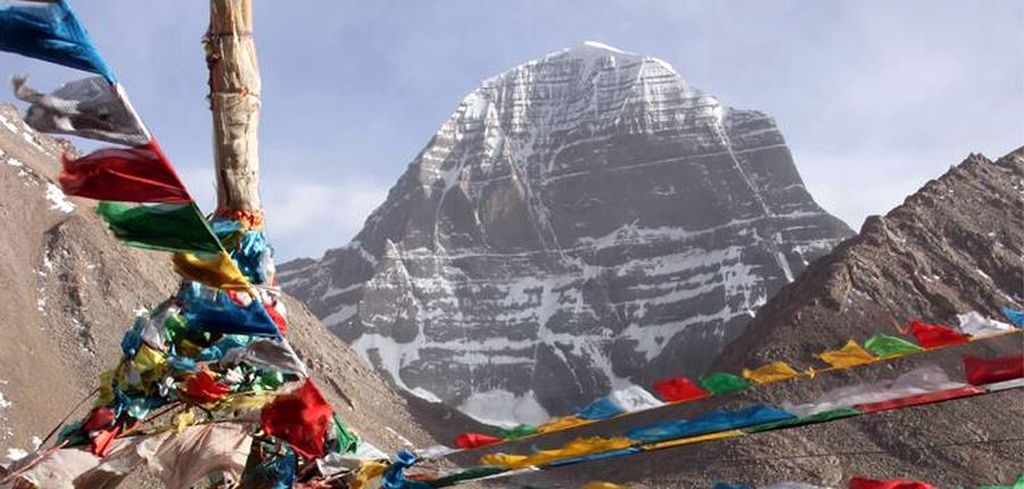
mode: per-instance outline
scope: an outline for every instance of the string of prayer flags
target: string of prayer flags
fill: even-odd
[[[877,360],[877,358],[864,349],[853,340],[849,340],[843,347],[838,350],[828,351],[815,355],[834,369],[841,369],[871,363]]]
[[[987,359],[967,355],[963,358],[966,380],[973,385],[979,385],[990,384],[1024,377],[1024,356],[1015,356]]]
[[[849,489],[937,489],[936,487],[924,482],[900,479],[898,480],[877,480],[860,477],[854,477],[849,482]]]
[[[62,161],[63,169],[60,176],[61,187],[66,194],[98,200],[113,200],[127,202],[175,204],[188,204],[193,200],[175,172],[159,154],[159,148],[152,144],[134,148],[112,148],[102,149],[75,160],[70,160],[65,156]]]
[[[1002,322],[994,319],[988,318],[975,311],[970,311],[964,314],[958,314],[959,329],[962,333],[975,338],[1001,334],[1015,329],[1013,325]]]
[[[30,104],[23,119],[27,124],[38,132],[50,134],[64,134],[129,146],[144,146],[150,142],[150,138],[139,120],[118,95],[108,81],[101,77],[90,77],[69,82],[52,93],[43,94],[28,86],[25,77],[13,77],[12,81],[15,97]]]
[[[307,379],[300,388],[291,394],[280,396],[272,403],[266,406],[261,413],[261,427],[266,434],[277,437],[288,442],[297,453],[308,459],[317,459],[325,454],[324,444],[326,435],[332,421],[333,411],[311,379]]]
[[[801,375],[785,362],[780,361],[776,361],[753,370],[743,369],[742,374],[743,377],[758,384],[766,384],[790,379]]]
[[[0,32],[4,32],[0,39],[0,51],[6,51],[101,75],[111,82],[115,81],[113,74],[100,55],[87,32],[81,25],[65,0],[59,0],[52,3],[18,6],[0,6]]]
[[[266,312],[262,305],[259,301],[253,301],[248,305],[243,307],[232,300],[228,294],[213,290],[214,297],[211,299],[198,294],[194,291],[196,287],[191,287],[181,294],[186,299],[183,311],[190,327],[200,331],[224,334],[234,334],[254,336],[279,337],[279,332],[276,325]]]
[[[880,358],[893,358],[917,352],[924,351],[921,347],[905,339],[881,333],[877,333],[864,342],[864,348],[874,355]]]
[[[467,449],[477,448],[502,442],[505,439],[497,437],[478,433],[462,433],[456,437],[455,443],[458,448]]]
[[[721,409],[706,413],[692,419],[664,421],[653,425],[633,429],[626,433],[626,437],[645,443],[655,443],[670,440],[742,428],[749,426],[786,420],[796,418],[793,414],[780,409],[760,404],[756,404],[739,410],[727,410]]]
[[[918,344],[922,347],[928,349],[944,347],[961,344],[968,342],[968,338],[962,334],[944,325],[930,324],[919,321],[913,321],[909,327],[909,331],[915,338]]]
[[[730,373],[722,372],[713,372],[700,378],[700,384],[702,389],[715,396],[741,391],[749,387],[749,382],[743,378]]]
[[[1003,314],[1016,326],[1020,328],[1024,328],[1024,311],[1016,310],[1005,306],[1002,310]]]
[[[658,381],[654,383],[653,388],[664,401],[669,402],[681,402],[694,400],[704,398],[710,396],[710,393],[699,386],[690,379],[682,377],[675,377]]]
[[[104,220],[114,235],[127,245],[140,248],[176,252],[194,252],[219,253],[223,251],[220,243],[213,234],[204,218],[193,208],[193,204],[183,205],[172,205],[168,204],[131,206],[115,202],[100,202],[95,210]]]

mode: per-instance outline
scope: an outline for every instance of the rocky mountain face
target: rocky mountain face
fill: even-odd
[[[76,151],[66,144],[36,133],[24,124],[12,106],[0,105],[0,242],[0,281],[6,289],[0,306],[0,464],[6,465],[6,450],[32,449],[34,439],[43,437],[71,411],[73,419],[83,416],[92,403],[73,411],[74,406],[89,395],[102,371],[112,368],[119,357],[121,336],[130,326],[136,310],[154,305],[178,289],[178,284],[167,254],[132,250],[115,241],[92,210],[93,202],[64,196],[55,182],[61,151]],[[288,299],[287,305],[290,315],[289,339],[308,364],[340,416],[376,447],[390,451],[411,445],[426,446],[433,440],[418,424],[407,403],[361,360],[350,347],[328,332],[318,320],[298,302]],[[137,480],[126,485],[133,487],[146,486]]]
[[[1001,317],[1001,307],[1024,307],[1024,151],[1023,147],[995,161],[974,154],[919,190],[885,216],[868,218],[859,234],[838,245],[831,253],[811,264],[797,279],[769,300],[742,334],[717,358],[714,368],[731,371],[784,359],[798,369],[819,365],[812,354],[841,346],[848,338],[862,340],[877,332],[893,334],[913,319],[957,325],[957,315],[974,309],[989,317]],[[800,428],[652,453],[536,475],[516,482],[602,480],[637,481],[636,488],[705,487],[715,479],[742,482],[758,487],[787,480],[805,481],[827,487],[843,487],[851,476],[922,479],[943,487],[1012,484],[1024,470],[1024,391],[1018,390]],[[806,402],[836,387],[891,378],[924,365],[939,365],[954,379],[962,379],[962,355],[1020,355],[1024,347],[1018,334],[949,351],[938,351],[803,381],[763,385],[722,401],[734,407],[754,401],[773,404]],[[712,400],[603,424],[599,434],[616,434],[634,426],[706,412],[721,403]],[[529,440],[543,448],[557,444],[556,440]],[[582,430],[566,433],[566,438],[592,434]]]
[[[729,108],[686,82],[665,62],[591,42],[523,64],[488,80],[467,96],[417,157],[349,245],[328,251],[320,260],[298,260],[279,267],[284,287],[398,386],[424,399],[440,400],[482,420],[538,422],[551,413],[563,413],[613,389],[634,383],[647,384],[664,374],[701,373],[775,292],[852,231],[820,208],[806,191],[775,121],[763,113]]]

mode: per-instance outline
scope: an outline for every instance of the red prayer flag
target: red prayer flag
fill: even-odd
[[[91,450],[93,454],[100,457],[104,457],[111,447],[114,440],[119,433],[121,428],[119,427],[115,427],[96,432],[91,435]]]
[[[204,370],[187,379],[185,383],[185,395],[194,400],[204,403],[209,403],[218,401],[227,396],[230,392],[230,388],[223,384],[218,383],[209,371]]]
[[[981,389],[973,386],[964,386],[964,387],[910,396],[902,398],[854,406],[863,413],[871,413],[927,404],[976,395],[985,392]]]
[[[855,477],[849,481],[849,489],[937,489],[936,487],[924,482],[908,480],[876,480],[859,477]]]
[[[1018,356],[987,359],[970,356],[964,356],[963,360],[965,368],[966,378],[971,385],[984,385],[1024,377],[1024,356]]]
[[[504,441],[502,438],[500,438],[484,434],[476,433],[462,433],[456,438],[455,443],[458,448],[465,449],[471,449],[490,445]]]
[[[968,338],[961,333],[946,326],[926,323],[919,321],[913,321],[909,327],[910,332],[915,338],[919,346],[926,348],[934,348],[962,344],[968,342]]]
[[[691,380],[687,378],[678,377],[657,381],[653,386],[653,388],[665,402],[680,402],[708,397],[709,393]]]
[[[158,146],[151,142],[145,146],[134,148],[107,148],[96,151],[76,160],[69,160],[66,155],[63,159],[63,170],[60,176],[60,183],[66,194],[94,199],[127,202],[161,203],[174,204],[187,203],[192,200],[185,187],[169,164]]]
[[[282,335],[287,335],[287,320],[277,311],[273,304],[265,303],[264,302],[264,306],[268,314],[277,326]]]
[[[291,394],[278,397],[275,401],[265,407],[261,414],[261,425],[264,432],[288,442],[296,452],[308,459],[315,459],[323,456],[325,452],[324,445],[325,437],[332,420],[332,409],[310,378],[301,387]]]
[[[82,431],[90,432],[99,430],[110,427],[116,418],[116,413],[112,408],[101,406],[92,410],[89,415],[83,423],[81,427]]]

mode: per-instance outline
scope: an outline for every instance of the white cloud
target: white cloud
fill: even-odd
[[[364,181],[347,180],[333,185],[312,181],[304,181],[284,183],[265,182],[264,203],[267,214],[267,227],[276,249],[280,261],[302,256],[318,256],[326,249],[339,247],[352,239],[358,232],[373,209],[384,202],[388,187]]]

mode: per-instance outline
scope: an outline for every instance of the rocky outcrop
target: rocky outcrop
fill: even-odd
[[[284,286],[398,386],[425,399],[441,400],[485,421],[535,421],[569,410],[612,389],[674,373],[703,371],[727,343],[741,333],[760,306],[812,261],[851,233],[842,222],[823,211],[805,190],[785,142],[772,119],[760,112],[727,108],[712,96],[689,85],[665,62],[591,42],[526,63],[488,80],[467,96],[417,157],[349,246],[328,251],[320,260],[299,260],[280,267]]]

